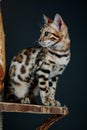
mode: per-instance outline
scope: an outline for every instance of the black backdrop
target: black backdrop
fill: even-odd
[[[4,27],[6,39],[6,49],[7,67],[7,69],[13,56],[20,50],[27,47],[33,46],[35,41],[38,40],[39,36],[39,31],[42,24],[43,23],[42,16],[43,13],[47,15],[52,18],[54,17],[55,13],[59,13],[67,24],[69,28],[69,31],[71,39],[71,47],[72,57],[70,62],[67,68],[62,76],[59,81],[58,88],[57,86],[56,98],[59,99],[62,104],[63,105],[67,105],[69,109],[70,113],[69,115],[58,122],[49,129],[52,130],[58,130],[56,129],[63,130],[65,129],[70,130],[76,129],[79,130],[84,130],[86,126],[86,104],[87,106],[86,93],[86,51],[87,45],[86,40],[87,36],[85,35],[87,32],[86,25],[87,27],[86,17],[87,17],[86,13],[86,9],[84,1],[76,1],[72,0],[68,1],[62,0],[43,0],[38,1],[20,0],[3,0],[2,4],[2,8]],[[23,114],[13,113],[4,113],[4,130],[20,130],[18,129],[25,130],[35,130],[35,129],[48,115]]]

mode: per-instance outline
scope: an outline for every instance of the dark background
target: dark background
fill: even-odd
[[[56,98],[59,99],[62,104],[68,106],[70,112],[68,116],[62,119],[50,128],[50,130],[58,130],[56,129],[63,130],[74,130],[72,129],[78,130],[82,130],[87,129],[86,126],[86,107],[87,103],[86,96],[86,64],[86,51],[87,45],[86,40],[87,38],[86,33],[87,35],[87,30],[86,25],[87,27],[86,16],[87,18],[86,11],[86,4],[84,1],[70,0],[42,0],[38,1],[20,0],[3,0],[2,5],[2,9],[4,26],[6,42],[6,49],[7,67],[7,69],[13,56],[18,53],[18,51],[24,48],[29,47],[35,45],[34,41],[38,40],[40,27],[43,25],[43,21],[42,16],[43,13],[52,18],[53,18],[56,13],[58,13],[61,15],[68,26],[71,40],[71,47],[72,57],[70,62],[67,68],[61,77],[59,81],[58,88],[57,86]],[[4,130],[35,130],[35,128],[39,126],[39,125],[48,115],[23,114],[14,113],[4,113]]]

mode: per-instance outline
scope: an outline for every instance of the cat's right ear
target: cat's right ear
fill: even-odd
[[[45,24],[52,23],[52,20],[50,18],[43,14],[44,22]]]

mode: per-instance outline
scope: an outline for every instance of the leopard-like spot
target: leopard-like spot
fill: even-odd
[[[22,61],[23,57],[21,53],[20,53],[15,57],[14,57],[13,61],[15,62],[22,63]]]
[[[22,74],[26,73],[26,69],[24,65],[22,65],[20,70]]]
[[[12,65],[9,71],[9,75],[11,79],[12,76],[15,76],[15,73],[16,69],[15,65]]]
[[[24,51],[24,55],[26,55],[26,57],[25,64],[28,65],[29,63],[30,57],[31,49],[27,49]]]

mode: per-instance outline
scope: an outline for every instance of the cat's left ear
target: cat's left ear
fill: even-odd
[[[52,20],[47,16],[43,14],[44,22],[45,24],[52,23]]]
[[[54,19],[53,23],[56,28],[60,30],[62,25],[64,24],[62,17],[58,14],[56,14],[54,18]]]

